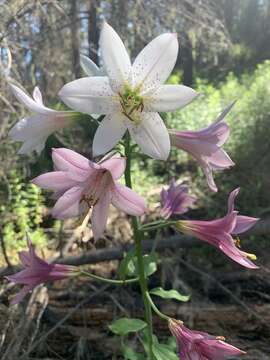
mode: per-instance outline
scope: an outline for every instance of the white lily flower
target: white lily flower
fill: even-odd
[[[100,44],[103,63],[107,76],[98,76],[82,78],[66,84],[61,90],[59,94],[62,100],[69,106],[75,110],[91,114],[106,114],[96,132],[93,143],[93,152],[95,156],[103,154],[112,149],[128,129],[132,137],[144,153],[156,159],[166,160],[170,151],[170,139],[163,121],[158,112],[173,111],[189,103],[197,94],[193,89],[182,85],[161,85],[167,80],[173,69],[177,58],[178,50],[178,42],[176,34],[166,33],[159,36],[150,42],[139,54],[132,65],[126,49],[118,34],[105,22],[100,37]]]
[[[10,84],[11,89],[16,98],[31,111],[33,115],[28,116],[19,121],[16,125],[11,128],[9,135],[14,141],[22,141],[23,145],[18,152],[20,154],[25,154],[35,150],[39,153],[41,152],[45,145],[46,139],[54,132],[62,128],[69,126],[78,115],[78,113],[71,111],[58,111],[48,108],[43,104],[42,95],[38,87],[35,87],[33,93],[33,99],[23,90],[13,84]]]

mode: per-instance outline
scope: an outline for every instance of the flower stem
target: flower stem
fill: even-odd
[[[153,360],[154,358],[152,347],[153,343],[152,314],[152,308],[147,296],[148,290],[147,278],[145,273],[143,257],[142,244],[142,233],[139,227],[139,221],[137,217],[133,216],[132,219],[132,224],[134,236],[135,244],[135,248],[137,259],[138,264],[139,280],[141,291],[143,298],[145,319],[148,325],[148,334],[149,356],[150,360]],[[131,173],[131,153],[130,138],[129,134],[126,135],[125,144],[126,166],[125,175],[125,179],[126,185],[130,188],[132,188]]]
[[[87,276],[96,280],[97,280],[108,283],[116,285],[125,285],[131,283],[137,282],[139,281],[139,277],[135,278],[124,280],[108,279],[91,273],[81,270],[80,273],[82,275]]]
[[[156,306],[152,300],[150,295],[148,291],[147,294],[147,298],[154,312],[161,318],[168,321],[171,318],[161,312]]]

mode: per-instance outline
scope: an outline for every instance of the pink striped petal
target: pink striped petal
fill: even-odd
[[[144,199],[139,195],[135,192],[129,188],[123,185],[119,184],[115,184],[115,188],[113,189],[112,196],[112,204],[117,208],[121,210],[130,215],[137,216],[143,215],[147,210],[146,204]]]
[[[100,162],[100,167],[106,169],[111,173],[113,178],[116,180],[120,178],[123,174],[125,170],[126,164],[126,158],[124,157],[113,157],[109,159],[101,163]]]
[[[95,206],[94,206],[91,217],[91,221],[93,233],[95,240],[99,239],[102,235],[104,232],[106,226],[108,215],[109,207],[111,199],[111,195],[109,192],[105,192],[103,197],[101,197]]]
[[[76,185],[76,182],[68,177],[66,172],[62,171],[53,171],[55,172],[51,172],[43,174],[33,179],[31,182],[36,185],[44,189],[46,189],[56,191],[60,191],[62,192]]]
[[[65,219],[78,216],[82,213],[83,209],[83,203],[80,203],[82,195],[83,189],[84,188],[76,186],[70,189],[63,194],[57,201],[51,212],[52,216],[59,219]]]

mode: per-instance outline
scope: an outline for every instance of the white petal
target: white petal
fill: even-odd
[[[105,70],[107,74],[110,79],[110,83],[113,90],[117,92],[121,91],[125,83],[129,83],[129,81],[131,74],[131,64],[129,56],[126,50],[125,46],[120,38],[113,28],[105,22],[104,22],[100,37],[100,43],[101,53]]]
[[[47,138],[47,136],[45,137],[38,137],[30,138],[27,140],[25,140],[23,144],[17,153],[21,155],[31,153],[29,152],[36,151],[39,155],[43,149],[44,149]]]
[[[34,112],[39,113],[46,114],[55,112],[55,111],[44,106],[39,103],[35,102],[27,93],[18,87],[13,84],[10,84],[11,89],[16,98],[30,110]]]
[[[86,74],[86,75],[91,76],[100,76],[100,69],[91,59],[86,56],[82,54],[80,56],[80,64],[83,70]]]
[[[35,102],[42,106],[44,106],[42,96],[40,89],[36,86],[34,89],[33,94],[33,98]]]
[[[139,146],[144,153],[155,159],[164,160],[168,158],[170,150],[170,140],[168,132],[166,126],[161,118],[158,113],[141,113],[142,121],[138,126],[129,121],[127,123],[128,128],[130,132],[131,136],[134,140]]]
[[[97,156],[105,153],[113,148],[123,136],[127,128],[125,124],[125,120],[124,116],[120,113],[116,113],[114,114],[105,116],[98,128],[95,134],[93,142],[93,156]]]
[[[145,97],[144,106],[145,110],[161,112],[172,111],[176,110],[186,105],[194,99],[198,95],[192,88],[182,85],[162,85],[152,94],[148,97]]]
[[[177,35],[173,33],[166,33],[157,37],[153,40],[139,53],[134,62],[132,67],[133,81],[133,87],[139,87],[143,93],[155,88],[166,81],[173,69],[176,61],[179,47],[178,44]]]
[[[75,110],[86,113],[102,114],[106,114],[117,111],[119,109],[120,105],[118,98],[112,91],[107,77],[87,77],[75,80],[63,86],[59,93],[59,95],[65,104]]]

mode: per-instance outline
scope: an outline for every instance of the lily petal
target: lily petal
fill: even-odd
[[[83,156],[69,149],[63,148],[57,148],[52,151],[52,157],[54,164],[55,170],[61,171],[65,171],[70,179],[81,182],[86,180],[86,179],[94,169],[99,169],[99,166],[95,164]]]
[[[127,122],[127,125],[130,132],[131,136],[134,140],[139,146],[144,153],[150,156],[155,159],[164,160],[168,158],[170,150],[170,140],[168,132],[166,127],[162,119],[158,113],[142,113],[142,122],[138,125],[134,124],[130,121]]]
[[[102,235],[105,229],[107,221],[110,202],[111,200],[111,195],[109,192],[105,192],[103,197],[101,197],[96,205],[94,206],[91,217],[91,221],[94,238],[95,240],[99,239]]]
[[[120,113],[115,113],[117,114],[106,115],[99,126],[95,134],[93,142],[93,156],[97,156],[105,153],[113,148],[119,141],[123,136],[127,128],[125,124],[125,117]]]
[[[245,253],[243,252],[235,246],[231,237],[229,234],[224,233],[223,237],[223,241],[219,244],[219,249],[223,252],[229,257],[236,262],[245,267],[253,269],[255,269],[259,267],[256,265],[244,255]]]
[[[76,182],[68,177],[66,172],[62,171],[55,171],[53,172],[49,172],[41,175],[33,179],[31,182],[36,185],[44,189],[47,189],[55,191],[64,191],[76,185]]]
[[[125,47],[125,46],[120,38],[113,28],[108,24],[104,22],[100,37],[100,43],[101,53],[105,69],[110,81],[111,86],[113,90],[117,93],[123,89],[124,84],[129,83],[131,72],[131,65],[130,58]]]
[[[9,84],[12,91],[16,98],[22,103],[30,110],[33,112],[44,114],[52,113],[56,111],[55,110],[47,108],[42,103],[42,105],[38,102],[34,101],[27,93],[15,85],[13,84]]]
[[[179,45],[178,44],[177,35],[173,33],[164,33],[153,40],[139,53],[134,62],[132,67],[133,79],[133,86],[141,89],[141,92],[146,93],[155,89],[166,81],[171,73],[176,63]]]
[[[84,210],[83,203],[80,203],[81,198],[83,189],[82,188],[77,186],[78,187],[73,187],[67,191],[58,199],[51,212],[52,216],[58,219],[65,219],[67,218],[79,216],[83,211]]]
[[[34,89],[33,94],[33,98],[37,104],[40,104],[38,105],[44,106],[43,102],[42,95],[39,88],[36,86]]]
[[[109,170],[115,180],[119,179],[123,174],[125,170],[126,164],[126,158],[124,157],[118,157],[116,156],[100,163],[101,168],[103,168]]]
[[[149,101],[147,97],[144,103],[145,110],[154,111],[160,112],[173,111],[185,106],[190,102],[198,95],[192,88],[182,85],[161,85],[155,92],[149,96]]]
[[[120,104],[118,98],[112,90],[109,84],[109,79],[104,76],[95,76],[93,77],[87,77],[78,79],[71,82],[63,86],[59,93],[60,97],[65,104],[75,110],[85,113],[92,114],[106,114],[110,113],[115,112],[120,108]]]
[[[135,216],[139,216],[143,215],[146,211],[147,209],[146,204],[143,198],[131,189],[125,186],[120,184],[116,184],[114,189],[112,193],[112,204],[117,208],[123,211],[128,214]]]
[[[86,74],[86,75],[91,76],[97,76],[101,75],[100,72],[100,68],[88,57],[82,54],[80,56],[80,64],[83,70]]]
[[[250,217],[248,216],[238,215],[235,227],[232,233],[235,234],[240,234],[245,232],[254,226],[259,220],[259,218]]]
[[[31,291],[33,290],[34,286],[29,285],[25,285],[16,295],[12,300],[11,303],[11,305],[13,305],[17,304],[22,301],[25,296]]]

